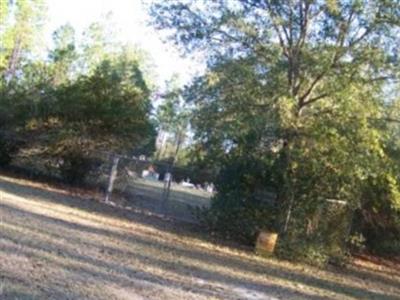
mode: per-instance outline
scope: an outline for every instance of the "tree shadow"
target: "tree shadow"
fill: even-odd
[[[208,296],[215,296],[216,292],[208,287],[206,288],[163,277],[115,263],[85,255],[80,254],[61,246],[34,240],[22,239],[11,233],[2,232],[2,239],[19,246],[2,246],[1,252],[12,254],[17,253],[26,257],[36,257],[60,268],[64,268],[77,273],[82,277],[89,276],[120,285],[131,285],[134,280],[146,281],[154,284],[167,285],[179,290],[189,291]],[[69,245],[79,243],[83,246],[98,247],[114,256],[125,255],[131,256],[155,267],[185,276],[190,276],[194,274],[196,278],[229,285],[244,286],[249,289],[275,296],[284,294],[292,298],[313,299],[322,299],[321,297],[305,294],[292,289],[273,284],[260,283],[254,280],[239,279],[233,276],[212,271],[193,265],[181,262],[177,263],[142,254],[134,251],[122,251],[116,247],[109,247],[75,239],[72,234],[67,237],[45,230],[41,230],[41,234],[45,234],[55,240],[62,238],[67,239]],[[72,223],[25,211],[1,204],[0,208],[14,215],[23,214],[25,218],[37,218],[45,229],[56,224],[90,234],[95,233],[99,235],[114,236],[115,232]],[[127,239],[124,235],[118,235],[116,239],[122,239],[132,244],[141,244],[147,247],[160,247],[165,251],[174,251],[178,257],[186,256],[191,257],[191,251],[184,250],[163,244],[159,244],[155,241],[150,241],[133,235]],[[49,259],[51,255],[68,259],[78,262],[78,264],[62,264],[58,261]],[[84,265],[94,266],[100,270],[93,271]],[[207,259],[203,254],[201,259],[205,264]],[[6,221],[14,226],[19,224]],[[37,255],[39,253],[48,255]],[[111,271],[112,277],[108,272]]]
[[[123,255],[128,255],[144,261],[148,264],[184,276],[194,274],[197,278],[228,285],[245,286],[259,292],[265,292],[278,297],[283,294],[293,298],[321,299],[321,297],[305,294],[300,291],[251,279],[238,278],[228,274],[212,271],[200,266],[182,262],[176,263],[133,251],[122,251],[116,246],[100,246],[87,240],[74,239],[73,231],[117,239],[132,246],[137,245],[153,249],[160,249],[174,254],[174,256],[202,263],[201,266],[213,265],[232,269],[239,274],[243,272],[291,281],[300,284],[323,289],[355,298],[386,299],[400,299],[397,297],[383,294],[379,292],[351,286],[343,283],[333,282],[313,276],[271,265],[256,263],[250,259],[244,258],[229,257],[221,253],[188,248],[177,244],[171,244],[150,236],[144,237],[132,231],[123,233],[113,230],[75,223],[64,220],[26,211],[9,205],[0,204],[0,209],[13,215],[22,214],[29,219],[33,219],[43,224],[43,228],[34,228],[56,240],[64,237],[72,244],[80,244],[106,251],[116,256]],[[192,234],[193,226],[186,227],[181,224],[172,223],[158,217],[150,216],[109,206],[102,203],[71,197],[55,192],[8,182],[0,181],[0,190],[26,198],[38,198],[42,201],[76,207],[85,211],[94,212],[135,222],[161,230],[181,235],[183,234],[198,238],[198,233]],[[160,278],[155,275],[129,268],[110,262],[73,252],[65,248],[60,249],[56,246],[47,242],[45,246],[23,240],[25,247],[68,257],[73,260],[94,265],[103,270],[112,270],[121,277],[126,276],[158,284],[161,282],[173,287],[193,291],[193,285],[186,286],[171,279]],[[126,284],[131,283],[118,277],[113,278],[100,272],[78,268],[73,272],[84,272],[93,277],[99,277],[105,281],[120,284]],[[22,242],[10,235],[2,234],[9,240],[17,244]],[[382,283],[395,287],[400,282],[389,280]],[[68,236],[61,236],[57,231],[62,229],[69,231]],[[10,222],[18,226],[22,226],[29,230],[29,224],[21,224],[17,222]],[[195,291],[206,296],[203,288],[199,287]],[[383,280],[378,276],[374,276],[372,280]],[[51,232],[47,228],[52,228]],[[352,274],[356,276],[361,274]]]
[[[44,288],[42,284],[39,284],[25,280],[16,276],[8,274],[0,274],[0,285],[3,284],[2,288],[0,291],[0,299],[4,299],[33,300],[39,300],[44,299],[43,295],[48,299],[55,299],[59,300],[68,299],[78,299],[80,296],[72,292],[67,295],[61,289],[54,286],[47,286]],[[0,253],[7,253],[8,249],[4,248],[0,249]],[[6,287],[11,284],[15,284],[10,288]]]
[[[115,217],[129,221],[139,222],[139,223],[159,229],[166,230],[176,233],[184,234],[193,237],[201,233],[201,228],[196,224],[176,221],[174,222],[168,222],[169,218],[151,210],[128,210],[122,207],[108,205],[98,200],[93,199],[85,199],[80,197],[68,195],[68,193],[60,192],[43,188],[29,186],[19,183],[6,181],[0,178],[0,189],[4,191],[24,198],[37,199],[42,202],[55,203],[60,204],[92,213]]]

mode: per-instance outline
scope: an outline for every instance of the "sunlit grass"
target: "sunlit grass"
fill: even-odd
[[[1,224],[0,247],[0,271],[2,283],[2,293],[8,297],[56,298],[129,299],[148,299],[266,299],[270,298],[337,299],[375,298],[394,299],[400,294],[400,279],[390,272],[378,273],[363,268],[361,273],[338,273],[283,261],[261,258],[248,251],[221,245],[205,240],[203,236],[186,232],[184,226],[177,226],[150,216],[137,215],[133,212],[122,213],[116,208],[106,206],[97,200],[82,199],[70,196],[68,191],[27,181],[0,177],[0,216]]]

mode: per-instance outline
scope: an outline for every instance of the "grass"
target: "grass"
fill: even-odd
[[[359,258],[345,270],[324,270],[274,259],[261,258],[253,254],[251,250],[220,244],[204,235],[199,228],[181,223],[171,222],[159,216],[127,207],[106,205],[99,200],[99,195],[86,193],[80,190],[69,190],[0,175],[0,299],[205,299],[400,299],[400,266],[379,264]]]
[[[168,213],[170,217],[176,219],[187,222],[196,223],[197,221],[194,217],[192,212],[194,207],[206,207],[210,205],[210,199],[212,194],[199,189],[184,187],[176,182],[172,182],[168,199],[164,204],[165,192],[164,181],[144,179],[137,175],[133,177],[129,176],[126,171],[128,169],[139,175],[147,166],[145,165],[137,166],[135,161],[126,159],[120,162],[116,179],[114,183],[114,187],[112,197],[120,199],[122,195],[126,200],[133,200],[135,206],[161,213]],[[13,161],[13,165],[9,171],[14,174],[18,173],[22,176],[26,176],[26,174],[32,174],[31,178],[39,178],[45,182],[60,183],[64,182],[57,169],[46,168],[46,162],[42,157],[38,156],[33,159],[29,156],[22,155]],[[102,189],[106,189],[109,182],[109,173],[111,168],[110,161],[106,160],[102,160],[100,166],[96,167],[86,180],[85,185],[87,187]]]
[[[210,203],[211,194],[200,190],[187,188],[183,187],[176,183],[173,183],[171,186],[168,200],[174,202],[180,202],[192,206],[208,206]],[[164,183],[160,181],[152,181],[139,178],[134,180],[133,180],[126,185],[125,190],[127,189],[133,194],[139,195],[148,198],[152,198],[157,201],[162,201],[165,193]]]
[[[153,211],[157,211],[160,213],[166,213],[171,217],[178,220],[194,223],[198,223],[193,214],[193,208],[198,207],[208,207],[210,204],[210,199],[212,194],[202,190],[198,190],[194,188],[186,188],[174,182],[171,186],[167,201],[164,204],[165,190],[164,183],[160,181],[147,180],[140,178],[133,179],[129,178],[125,180],[125,184],[119,184],[118,181],[114,190],[116,195],[120,190],[124,191],[124,198],[133,202],[135,206],[150,209]]]

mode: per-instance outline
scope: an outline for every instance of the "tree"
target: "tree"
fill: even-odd
[[[2,21],[0,29],[0,72],[7,76],[10,79],[14,77],[17,71],[21,66],[21,60],[34,50],[34,47],[39,44],[41,30],[42,28],[46,13],[46,8],[43,0],[19,0],[17,1],[2,1],[0,9],[2,10],[1,15]]]
[[[4,43],[6,42],[4,38],[4,34],[10,14],[10,2],[8,1],[3,1],[1,2],[0,3],[0,40],[3,44],[3,45],[0,49],[0,71],[1,71],[5,68],[6,62],[6,57],[4,51]]]
[[[29,158],[43,167],[57,169],[56,174],[69,181],[81,182],[93,166],[94,158],[99,156],[99,151],[112,151],[131,155],[137,152],[147,154],[154,152],[156,135],[154,122],[151,118],[150,86],[148,75],[143,72],[143,67],[147,67],[144,52],[132,47],[124,46],[117,49],[108,34],[107,22],[97,22],[91,25],[86,34],[82,48],[76,46],[74,28],[68,24],[62,26],[53,33],[54,48],[48,53],[48,59],[44,60],[34,55],[33,50],[42,20],[42,0],[19,0],[10,3],[12,7],[7,12],[6,22],[1,22],[0,37],[5,43],[0,44],[1,62],[6,61],[0,80],[0,144],[1,164],[8,164],[18,152],[19,144],[15,145],[13,141],[24,140],[24,149],[28,153],[35,153]],[[84,64],[76,62],[82,55]]]
[[[91,75],[81,75],[74,83],[60,87],[57,91],[57,102],[53,104],[54,113],[51,117],[56,119],[55,125],[52,129],[54,140],[51,147],[51,152],[58,156],[63,156],[65,162],[71,160],[68,165],[67,173],[83,168],[79,165],[85,157],[89,158],[98,151],[105,150],[128,154],[136,148],[146,149],[150,151],[154,149],[155,131],[152,123],[149,118],[151,107],[149,99],[149,92],[139,67],[139,62],[135,60],[126,60],[123,55],[113,60],[106,60],[96,67]],[[74,176],[70,178],[81,179]]]
[[[182,97],[182,91],[178,86],[175,77],[169,82],[167,84],[167,91],[163,96],[163,103],[160,104],[157,109],[157,118],[160,130],[165,136],[167,139],[168,134],[172,134],[173,142],[172,157],[175,164],[182,146],[187,136],[189,129],[188,127],[189,123],[189,110]],[[164,142],[159,151],[159,158],[164,158],[163,156],[171,155],[171,153],[166,153],[168,145]]]
[[[53,34],[54,49],[50,52],[49,56],[53,65],[54,71],[54,84],[58,85],[65,82],[67,80],[72,78],[74,69],[74,62],[78,56],[76,51],[75,38],[75,31],[73,27],[69,24],[65,24],[57,29]]]
[[[155,27],[167,30],[184,51],[202,51],[208,55],[209,71],[192,85],[188,93],[188,99],[196,104],[198,110],[193,123],[198,141],[211,159],[224,167],[237,160],[248,160],[250,156],[273,167],[265,174],[265,184],[270,184],[272,171],[278,198],[281,228],[284,232],[290,225],[303,235],[327,198],[344,199],[352,210],[362,202],[362,191],[370,174],[382,169],[388,154],[385,148],[386,137],[382,128],[384,100],[381,95],[385,85],[398,76],[398,60],[397,49],[400,6],[392,2],[380,1],[296,1],[221,1],[206,4],[198,1],[179,1],[157,2],[151,7]],[[241,195],[241,203],[254,201],[254,197]],[[221,193],[215,201],[233,196]],[[257,191],[253,185],[253,195]]]
[[[82,53],[80,61],[82,72],[89,73],[100,64],[103,60],[108,58],[112,54],[118,53],[122,46],[116,39],[115,25],[112,22],[113,16],[111,12],[104,16],[98,21],[92,23],[87,27],[83,33],[83,40],[80,46]]]

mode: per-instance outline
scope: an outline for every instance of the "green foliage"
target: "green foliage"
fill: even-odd
[[[352,211],[349,206],[342,202],[332,199],[328,201],[323,198],[312,205],[307,205],[296,203],[291,212],[295,217],[291,219],[289,230],[281,234],[277,252],[278,256],[288,259],[320,265],[326,265],[327,263],[340,264],[345,262],[349,253],[348,249],[349,241],[349,234],[351,227],[352,215]]]
[[[221,171],[215,184],[219,193],[212,200],[211,208],[199,212],[200,219],[211,231],[219,233],[225,238],[237,240],[247,244],[253,244],[259,231],[268,229],[274,231],[278,230],[277,216],[279,212],[276,203],[276,194],[273,188],[274,180],[271,176],[272,167],[269,161],[264,161],[250,156],[244,157],[230,156]]]
[[[74,63],[78,56],[77,54],[75,42],[75,30],[70,24],[66,24],[57,29],[53,34],[53,40],[56,47],[50,52],[49,56],[52,62],[52,67],[54,74],[54,84],[57,85],[64,83],[69,79],[71,79],[75,68]]]
[[[352,234],[348,239],[349,249],[354,253],[360,253],[364,252],[366,248],[365,241],[366,241],[364,236],[362,234],[358,233],[354,234]]]
[[[5,139],[1,147],[2,161],[9,163],[16,150],[11,145],[14,139],[26,140],[24,147],[26,153],[40,153],[46,157],[46,164],[53,166],[58,165],[60,175],[67,181],[73,183],[82,183],[93,166],[93,159],[101,150],[127,154],[137,153],[150,155],[155,151],[156,126],[151,118],[150,88],[142,70],[144,54],[133,47],[110,48],[101,46],[108,43],[105,24],[97,23],[90,28],[84,41],[84,47],[75,43],[75,32],[72,26],[66,23],[53,33],[54,47],[49,53],[47,60],[39,60],[27,52],[18,59],[23,59],[23,64],[18,60],[18,65],[11,71],[19,76],[10,76],[9,69],[1,73],[0,90],[0,129],[14,134],[12,138]],[[40,1],[16,1],[16,14],[21,13],[17,6],[21,4],[28,19],[16,19],[15,24],[8,20],[5,28],[17,28],[27,25],[20,22],[33,22],[30,18],[37,18],[30,15],[38,6],[28,9],[27,5],[32,2],[38,5]],[[82,53],[93,56],[91,60],[87,59],[83,67],[78,61]],[[17,38],[25,38],[25,34]]]
[[[366,239],[365,243],[369,250],[382,255],[394,255],[398,254],[400,250],[399,246],[400,238],[400,211],[398,207],[399,199],[399,186],[389,174],[382,174],[376,178],[369,178],[363,190],[363,202],[359,209],[355,213],[354,230],[361,233]]]
[[[40,34],[43,27],[46,13],[46,7],[43,0],[18,0],[16,1],[1,1],[0,8],[0,64],[0,73],[5,72],[9,78],[14,77],[18,70],[21,68],[23,60],[30,54],[35,51],[40,44]]]
[[[18,151],[19,147],[18,143],[3,136],[0,136],[0,167],[9,165],[13,159],[13,155]]]
[[[400,252],[400,240],[398,237],[398,232],[397,230],[397,235],[390,234],[390,235],[383,239],[379,240],[373,240],[374,244],[371,248],[376,254],[381,255],[389,257],[397,257]]]
[[[148,99],[149,93],[139,68],[137,62],[133,61],[125,61],[121,58],[114,61],[105,61],[95,69],[92,75],[79,77],[73,84],[62,86],[57,92],[58,102],[54,105],[55,111],[55,115],[61,123],[73,129],[79,129],[79,136],[89,132],[94,139],[100,136],[103,140],[105,135],[118,134],[123,142],[129,142],[133,144],[139,144],[142,138],[147,136],[147,133],[151,126],[148,119],[148,115],[151,107]]]
[[[148,152],[154,150],[155,129],[149,118],[150,111],[149,92],[143,78],[137,62],[125,60],[123,56],[117,59],[104,61],[95,69],[91,75],[79,77],[74,83],[60,86],[56,92],[56,100],[52,105],[53,112],[47,119],[47,125],[51,119],[53,123],[49,129],[52,133],[52,145],[49,152],[53,155],[61,156],[65,162],[61,170],[68,180],[75,178],[83,179],[82,175],[87,174],[90,168],[89,158],[99,151],[104,150],[122,153],[131,152],[135,147]]]
[[[277,210],[270,214],[278,219],[283,241],[296,257],[301,251],[310,258],[322,255],[321,261],[330,256],[339,257],[346,253],[345,244],[349,230],[345,230],[351,219],[352,211],[365,205],[365,193],[371,177],[378,181],[378,190],[387,185],[374,201],[382,204],[376,209],[385,216],[394,212],[398,203],[398,171],[390,170],[389,166],[399,163],[399,157],[392,158],[398,147],[389,147],[389,130],[387,124],[387,99],[385,92],[399,73],[399,58],[396,52],[400,11],[400,5],[382,1],[351,1],[319,2],[299,1],[295,4],[284,1],[215,1],[207,5],[200,5],[195,1],[177,1],[155,1],[151,9],[155,26],[161,29],[167,29],[173,39],[187,52],[200,51],[208,57],[208,71],[188,88],[185,99],[195,107],[191,125],[195,132],[197,157],[218,170],[229,169],[241,160],[257,161],[227,175],[223,171],[219,173],[218,193],[211,209],[211,223],[242,240],[250,241],[262,222],[247,223],[251,229],[242,230],[238,220],[242,215],[253,221],[257,220],[256,214],[248,210],[254,202],[251,195],[255,191],[254,182],[247,178],[259,178],[257,185],[265,188],[274,187],[277,194]],[[328,220],[320,212],[328,198],[346,202],[347,213],[335,221],[341,226],[331,226],[333,233],[327,229]],[[260,174],[258,164],[263,167],[265,174]],[[317,226],[311,231],[309,224]],[[248,239],[241,238],[244,231]],[[387,178],[385,183],[378,178]]]
[[[183,99],[182,94],[182,90],[178,86],[177,78],[175,77],[169,82],[167,82],[167,92],[162,97],[163,101],[157,108],[156,116],[162,141],[157,153],[157,158],[160,159],[172,158],[173,164],[184,164],[185,157],[180,150],[187,150],[182,148],[189,132],[189,123],[190,111]]]
[[[325,266],[330,263],[335,265],[344,263],[346,256],[345,252],[339,256],[332,256],[327,247],[320,241],[308,237],[304,237],[296,240],[290,239],[281,239],[277,247],[276,252],[276,256],[293,261],[306,263],[312,265],[321,267]]]
[[[82,184],[89,173],[92,169],[94,164],[92,159],[84,154],[77,150],[72,148],[64,152],[60,157],[60,164],[59,169],[61,177],[67,182],[71,184]]]
[[[82,52],[81,55],[81,59],[79,62],[81,70],[84,74],[89,74],[104,60],[109,59],[112,55],[120,52],[122,45],[116,39],[117,35],[114,28],[116,27],[112,20],[113,16],[111,12],[101,17],[101,20],[91,23],[85,30],[83,34],[83,39],[81,47]]]

